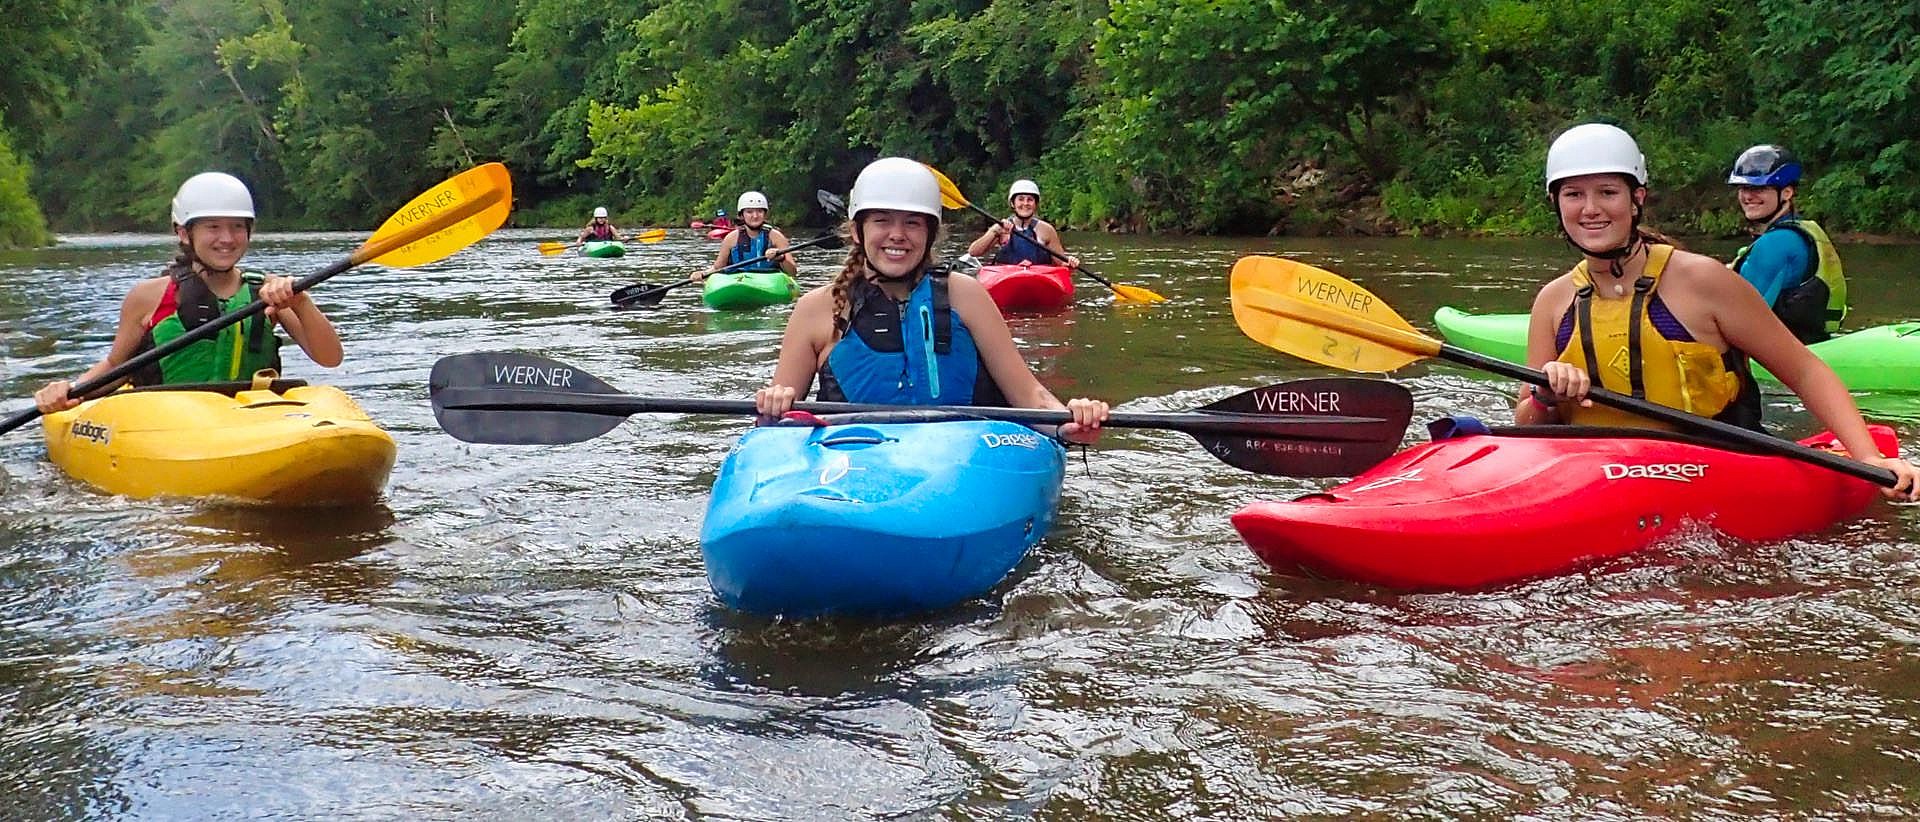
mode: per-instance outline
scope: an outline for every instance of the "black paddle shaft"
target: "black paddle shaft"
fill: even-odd
[[[264,310],[267,305],[263,300],[257,299],[241,309],[219,316],[182,335],[132,358],[102,375],[71,387],[69,397],[85,400],[103,394],[131,375],[190,345],[212,337],[222,330]],[[347,257],[296,281],[293,289],[295,293],[303,292],[324,281],[357,265],[353,257]],[[41,410],[37,406],[16,414],[0,423],[0,435],[11,431],[40,416]]]
[[[1894,487],[1899,480],[1890,470],[1827,451],[1811,448],[1727,423],[1691,414],[1666,406],[1612,391],[1596,385],[1589,389],[1588,396],[1593,401],[1664,423],[1700,435],[1738,443],[1814,464],[1886,487]],[[1450,344],[1442,344],[1439,357],[1545,388],[1551,387],[1544,373],[1512,363],[1466,350]]]

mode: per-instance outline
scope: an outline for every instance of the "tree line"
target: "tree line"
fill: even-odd
[[[247,179],[272,227],[366,228],[417,191],[474,162],[502,159],[515,173],[519,225],[568,225],[599,203],[631,223],[671,224],[725,207],[745,188],[768,192],[778,221],[800,222],[816,188],[843,186],[873,157],[901,153],[933,162],[985,204],[1017,176],[1039,180],[1049,218],[1077,228],[1236,233],[1552,233],[1540,181],[1546,146],[1560,128],[1591,119],[1618,123],[1637,136],[1652,168],[1655,224],[1671,232],[1727,234],[1740,226],[1723,181],[1734,155],[1753,142],[1787,143],[1810,170],[1801,200],[1824,225],[1841,230],[1920,235],[1920,5],[1846,0],[1362,0],[915,0],[516,0],[40,0],[13,11],[0,61],[0,246],[44,243],[55,230],[161,229],[172,189],[193,172],[221,168]]]

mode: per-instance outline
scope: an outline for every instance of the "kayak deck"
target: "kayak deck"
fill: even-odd
[[[777,270],[761,272],[728,272],[708,275],[703,283],[702,300],[708,307],[720,310],[750,309],[793,302],[797,298],[799,289],[795,280],[783,271]]]
[[[1413,590],[1470,590],[1555,574],[1639,550],[1690,522],[1704,523],[1740,540],[1769,541],[1823,529],[1863,511],[1879,494],[1875,484],[1783,457],[1728,451],[1689,437],[1637,431],[1627,437],[1604,429],[1542,426],[1500,429],[1494,434],[1448,439],[1408,449],[1338,487],[1287,502],[1260,502],[1242,508],[1231,520],[1248,546],[1273,569]],[[1877,445],[1890,456],[1899,446],[1890,428],[1871,426]],[[1833,447],[1830,434],[1801,440],[1811,447]]]
[[[1071,276],[1072,270],[1064,266],[1021,264],[1014,265],[989,265],[981,267],[976,277],[1002,311],[1054,311],[1063,309],[1071,304],[1074,288]]]
[[[346,395],[335,387],[298,385],[278,392],[268,387],[222,392],[189,390],[127,390],[89,401],[71,410],[44,416],[42,425],[50,461],[72,477],[105,492],[136,497],[180,497],[290,507],[362,504],[379,498],[395,460],[395,443]]]
[[[966,419],[945,422],[852,424],[817,427],[762,426],[746,433],[718,471],[700,539],[710,584],[723,604],[744,611],[802,616],[827,613],[889,615],[934,610],[984,595],[1006,577],[1051,526],[1064,474],[1064,451],[1049,438],[1014,423]]]

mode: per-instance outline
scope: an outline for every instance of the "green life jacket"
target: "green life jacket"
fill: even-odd
[[[280,371],[279,338],[272,333],[270,322],[262,311],[222,329],[216,336],[194,343],[161,359],[156,368],[145,371],[133,378],[134,385],[153,385],[233,381],[248,378],[261,369]],[[141,350],[161,346],[224,314],[240,311],[257,299],[264,277],[254,274],[243,274],[243,287],[225,301],[215,297],[199,275],[170,280],[150,322]]]
[[[1775,312],[1803,343],[1819,342],[1837,332],[1848,311],[1846,282],[1837,249],[1826,233],[1813,221],[1791,216],[1776,221],[1768,230],[1789,230],[1798,233],[1809,245],[1809,270],[1798,284],[1781,292],[1773,307]],[[1730,266],[1738,272],[1752,246],[1744,246],[1736,252]]]

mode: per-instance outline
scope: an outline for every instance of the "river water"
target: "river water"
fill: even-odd
[[[291,514],[106,497],[69,482],[47,464],[35,425],[0,440],[0,817],[35,819],[156,818],[1242,819],[1294,816],[1595,818],[1920,815],[1920,576],[1915,509],[1878,504],[1865,518],[1808,539],[1752,546],[1701,532],[1585,572],[1471,594],[1402,594],[1272,574],[1236,538],[1226,518],[1242,504],[1318,490],[1329,481],[1257,477],[1217,463],[1180,433],[1115,431],[1070,470],[1058,528],[991,596],[944,612],[898,621],[764,619],[724,610],[706,587],[696,537],[713,472],[746,419],[643,415],[588,443],[546,448],[465,445],[437,430],[425,397],[428,370],[439,355],[508,348],[572,363],[631,393],[743,399],[770,375],[785,312],[710,313],[684,288],[653,312],[611,312],[607,292],[636,279],[669,282],[710,258],[713,246],[687,230],[614,261],[537,254],[541,233],[511,230],[444,261],[409,270],[354,269],[314,291],[347,342],[348,362],[328,373],[289,349],[290,373],[343,386],[395,435],[400,454],[384,504],[365,510]],[[1232,324],[1225,275],[1243,253],[1287,253],[1358,279],[1422,327],[1438,305],[1517,311],[1571,256],[1555,241],[1209,239],[1069,235],[1097,271],[1173,298],[1157,308],[1115,306],[1086,280],[1072,311],[1012,321],[1030,359],[1057,395],[1106,397],[1127,410],[1182,410],[1258,384],[1327,373],[1247,341]],[[167,236],[86,236],[45,251],[0,253],[0,411],[16,412],[41,382],[80,371],[105,350],[121,294],[171,254]],[[1920,316],[1914,247],[1844,247],[1860,326]],[[1415,390],[1419,420],[1462,411],[1505,422],[1509,385],[1447,366],[1415,366],[1393,376]],[[357,235],[260,235],[249,267],[306,274],[352,249]],[[1778,428],[1804,434],[1809,420],[1784,396],[1768,412]],[[812,251],[802,280],[824,281],[838,255]]]

